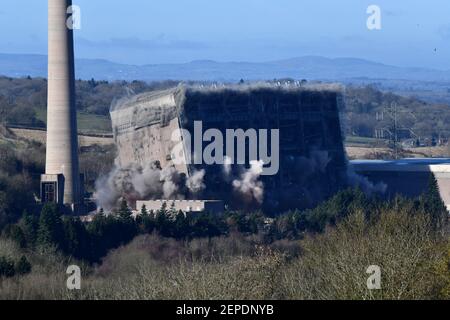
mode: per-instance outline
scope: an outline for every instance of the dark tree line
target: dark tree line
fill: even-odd
[[[36,210],[36,206],[34,196],[34,192],[39,189],[40,174],[44,171],[45,150],[43,146],[38,144],[15,140],[8,130],[0,126],[0,231],[6,224],[16,222],[20,217],[24,210],[32,211]],[[1,138],[5,137],[6,142]]]
[[[203,213],[186,215],[175,210],[172,205],[169,209],[165,206],[156,212],[149,212],[144,206],[138,217],[134,217],[125,200],[114,214],[106,215],[101,211],[90,223],[83,223],[79,218],[60,214],[56,205],[46,204],[39,215],[25,213],[19,222],[5,228],[4,234],[14,240],[23,248],[33,249],[38,246],[51,246],[68,255],[91,262],[97,262],[112,249],[126,244],[139,234],[157,233],[164,237],[170,237],[178,239],[209,238],[236,232],[246,235],[259,234],[269,243],[281,239],[300,239],[307,233],[322,233],[327,225],[334,225],[355,211],[362,211],[368,219],[376,219],[380,211],[390,208],[402,207],[412,215],[423,214],[428,216],[434,228],[443,228],[448,222],[448,212],[440,197],[436,179],[431,174],[428,190],[421,196],[416,199],[397,197],[389,201],[374,197],[368,197],[360,189],[348,189],[340,192],[314,209],[291,211],[271,218],[259,213],[227,212],[222,215]]]

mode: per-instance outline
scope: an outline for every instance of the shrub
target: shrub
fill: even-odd
[[[16,273],[20,275],[24,275],[30,273],[32,267],[30,263],[25,256],[22,256],[18,262],[16,264],[15,269]]]
[[[0,256],[0,277],[12,277],[15,275],[14,264],[12,261],[7,258],[2,256],[1,258]]]
[[[60,214],[59,214],[57,206],[49,203],[44,206],[41,212],[39,221],[38,236],[38,243],[42,246],[50,246],[54,245],[61,248],[63,241],[64,234],[63,227]]]
[[[302,241],[303,255],[292,264],[285,273],[283,286],[288,298],[294,299],[437,299],[444,283],[435,275],[435,265],[443,259],[442,245],[448,242],[448,237],[442,237],[438,232],[434,232],[432,222],[429,216],[422,214],[411,215],[410,210],[406,207],[399,210],[385,210],[377,219],[367,220],[361,211],[353,213],[334,228],[329,227],[323,234],[307,237]],[[368,276],[365,271],[371,265],[380,266],[382,274],[381,290],[368,290],[366,283]]]

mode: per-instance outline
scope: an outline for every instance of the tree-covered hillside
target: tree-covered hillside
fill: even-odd
[[[117,82],[97,81],[93,80],[88,81],[76,80],[76,98],[78,117],[78,122],[80,131],[91,131],[110,132],[111,128],[109,118],[109,109],[113,101],[128,95],[137,94],[146,91],[168,87],[176,84],[176,82],[165,82],[149,84],[138,81],[134,81],[130,83],[124,82]],[[47,85],[46,79],[38,78],[16,78],[0,77],[0,123],[31,127],[45,127],[46,117]]]
[[[450,120],[450,106],[443,104],[430,104],[411,97],[404,97],[390,93],[384,93],[370,86],[363,87],[346,87],[344,96],[346,109],[343,114],[343,121],[345,125],[346,136],[354,135],[364,137],[374,137],[376,129],[385,129],[385,137],[389,138],[388,130],[394,131],[394,119],[396,114],[397,127],[399,139],[410,138],[423,140],[440,139],[448,139],[450,136],[450,129],[447,124]]]
[[[376,129],[385,129],[385,138],[389,138],[387,130],[392,129],[393,121],[387,111],[387,107],[397,107],[397,126],[400,133],[400,138],[410,138],[428,141],[441,139],[446,140],[450,135],[450,130],[446,124],[450,122],[450,106],[443,104],[429,104],[414,98],[408,98],[389,93],[384,93],[370,86],[358,87],[348,86],[343,90],[345,107],[342,111],[343,128],[346,136],[374,137]],[[77,106],[79,130],[85,132],[110,132],[109,109],[112,102],[123,97],[147,91],[166,88],[177,84],[178,82],[172,81],[148,83],[140,81],[127,82],[123,81],[110,82],[104,81],[97,81],[93,79],[89,81],[76,80]],[[47,83],[45,79],[39,78],[14,78],[0,77],[0,123],[34,127],[44,127],[46,119],[46,101]]]

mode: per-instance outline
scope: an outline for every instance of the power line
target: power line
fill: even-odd
[[[389,138],[393,143],[394,155],[395,159],[398,159],[398,141],[399,131],[408,131],[411,136],[418,138],[418,137],[412,129],[411,127],[402,125],[399,121],[399,113],[406,113],[412,116],[416,121],[417,119],[415,114],[409,110],[399,110],[398,106],[396,102],[391,102],[390,106],[384,106],[382,112],[376,112],[376,120],[385,122],[385,117],[387,117],[387,125],[380,128],[375,128],[375,137],[379,139],[380,138],[384,138],[386,133],[388,134]]]

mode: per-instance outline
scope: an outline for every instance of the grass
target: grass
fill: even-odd
[[[111,122],[109,116],[104,116],[92,114],[77,112],[77,123],[79,132],[85,133],[102,134],[108,133],[109,135],[112,131]],[[47,122],[47,115],[45,109],[36,109],[36,117],[45,123]]]
[[[78,130],[84,133],[112,133],[111,121],[109,116],[104,116],[82,113],[78,113],[77,116],[78,126]]]
[[[382,139],[372,138],[368,137],[352,136],[346,136],[345,139],[345,143],[348,145],[355,145],[363,147],[371,147],[376,144],[380,144],[380,142],[384,142],[386,140]]]

